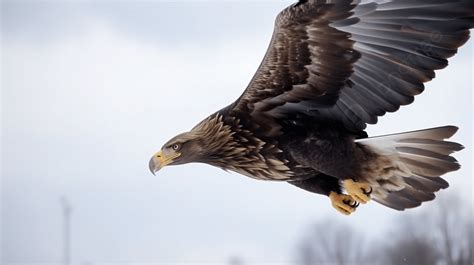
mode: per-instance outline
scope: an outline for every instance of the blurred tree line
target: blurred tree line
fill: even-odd
[[[474,265],[474,229],[472,204],[464,202],[455,197],[443,197],[432,203],[425,206],[425,208],[415,214],[408,214],[401,217],[386,234],[376,238],[365,238],[363,231],[359,232],[351,226],[335,222],[330,220],[316,224],[311,231],[301,241],[298,248],[298,255],[301,265],[318,265],[375,264],[398,265],[402,264],[413,265]]]

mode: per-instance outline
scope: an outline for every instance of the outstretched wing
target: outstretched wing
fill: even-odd
[[[251,115],[254,121],[267,121],[269,117],[279,117],[294,111],[305,111],[316,108],[327,108],[333,106],[339,98],[339,93],[353,72],[353,63],[361,56],[353,49],[354,41],[350,39],[350,34],[339,30],[332,24],[337,23],[341,25],[355,23],[357,19],[349,19],[353,14],[353,10],[358,5],[347,1],[336,1],[332,4],[327,1],[302,1],[285,9],[278,15],[272,39],[266,54],[259,68],[245,91],[235,104],[233,110]]]
[[[273,118],[283,118],[296,113],[303,113],[318,119],[336,120],[344,124],[347,129],[355,131],[363,130],[367,123],[372,124],[377,123],[377,117],[398,110],[400,106],[412,103],[415,95],[420,94],[424,89],[423,83],[435,78],[434,70],[441,69],[447,66],[447,59],[455,54],[458,48],[468,40],[470,28],[474,26],[474,1],[470,0],[395,0],[380,4],[374,3],[362,4],[358,1],[340,0],[304,0],[283,10],[278,16],[272,40],[262,63],[243,95],[232,105],[233,111],[248,114],[255,121],[267,121]]]

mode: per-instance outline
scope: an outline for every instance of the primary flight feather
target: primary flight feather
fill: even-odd
[[[434,199],[436,191],[448,187],[448,183],[440,176],[461,167],[451,154],[464,148],[459,144],[447,141],[458,129],[450,126],[369,138],[365,132],[366,124],[375,124],[379,116],[398,110],[400,106],[412,103],[415,96],[424,91],[424,84],[435,77],[434,71],[446,67],[448,60],[469,38],[470,30],[474,25],[474,0],[394,0],[378,4],[346,0],[302,0],[284,9],[277,17],[273,36],[267,52],[259,68],[241,97],[229,106],[214,113],[190,130],[171,139],[149,161],[150,170],[155,173],[166,165],[176,165],[194,162],[206,163],[227,170],[231,170],[259,180],[284,181],[308,191],[328,196],[334,208],[345,214],[350,214],[362,203],[374,200],[393,209],[402,210],[419,206],[422,202]]]

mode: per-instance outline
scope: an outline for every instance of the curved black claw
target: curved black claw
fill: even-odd
[[[353,208],[357,208],[359,205],[359,203],[357,201],[343,200],[343,203]]]
[[[363,193],[368,196],[373,192],[373,190],[371,186],[369,191],[364,190],[366,189],[361,188]]]

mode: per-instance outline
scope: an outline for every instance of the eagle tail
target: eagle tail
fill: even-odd
[[[402,210],[419,206],[423,202],[433,200],[435,197],[434,193],[449,186],[449,185],[441,176],[449,172],[455,171],[459,169],[460,165],[456,159],[450,155],[465,148],[461,145],[454,142],[444,141],[456,133],[458,128],[454,126],[441,127],[409,132],[362,139],[356,141],[357,144],[367,147],[378,155],[385,162],[381,162],[384,166],[376,175],[367,179],[373,189],[372,198],[376,201],[388,207],[398,210]]]

